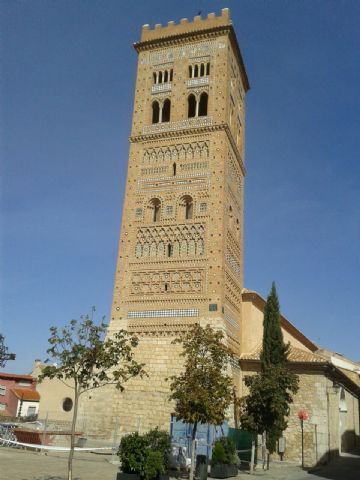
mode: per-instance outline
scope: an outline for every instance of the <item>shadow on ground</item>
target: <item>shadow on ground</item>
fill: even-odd
[[[324,466],[320,467],[316,467],[308,472],[315,477],[323,478],[329,480],[359,480],[360,476],[360,451],[352,454],[344,454],[334,459],[328,464]]]

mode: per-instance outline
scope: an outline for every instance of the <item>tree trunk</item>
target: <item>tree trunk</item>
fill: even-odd
[[[196,438],[197,422],[195,422],[193,428],[192,435],[192,439],[191,458],[191,463],[189,480],[193,480],[194,479],[195,465],[195,458],[196,442]]]
[[[236,390],[234,386],[233,393],[234,411],[234,416],[235,428],[238,429],[239,427],[239,416],[237,399]]]
[[[265,430],[262,434],[262,457],[263,469],[265,469],[266,459],[266,432]]]
[[[79,394],[77,386],[75,381],[74,398],[74,406],[72,422],[71,429],[71,436],[70,449],[68,459],[68,480],[72,480],[73,477],[72,472],[72,466],[74,454],[75,438],[75,433],[77,417],[78,409],[78,404]]]

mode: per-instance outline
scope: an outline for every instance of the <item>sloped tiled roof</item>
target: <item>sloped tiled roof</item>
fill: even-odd
[[[354,383],[359,387],[360,387],[360,376],[358,373],[349,371],[349,370],[342,368],[338,367],[339,370]]]
[[[326,363],[326,360],[320,356],[314,353],[307,351],[301,349],[297,347],[290,346],[289,357],[288,355],[288,360],[292,362],[317,363]],[[244,353],[240,355],[240,360],[260,360],[260,355],[262,347],[260,343],[253,352],[249,353]]]
[[[25,401],[39,401],[40,399],[40,395],[37,391],[29,389],[23,388],[13,388],[12,391],[17,397],[17,398],[21,399]]]

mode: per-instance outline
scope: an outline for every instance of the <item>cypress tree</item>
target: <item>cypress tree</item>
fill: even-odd
[[[286,418],[289,413],[289,406],[293,400],[293,395],[298,391],[298,376],[291,372],[288,367],[289,344],[284,344],[280,321],[280,306],[274,281],[264,309],[263,334],[262,350],[260,355],[261,367],[260,373],[256,375],[245,377],[245,383],[249,390],[249,394],[243,399],[240,409],[240,421],[243,428],[259,434],[266,432],[266,442],[271,454],[276,450],[276,443],[287,426]]]
[[[261,362],[261,370],[264,372],[270,368],[277,366],[285,365],[287,361],[289,346],[284,344],[283,336],[280,323],[280,307],[276,289],[275,282],[272,282],[272,286],[264,309],[263,332],[262,350],[260,358]]]

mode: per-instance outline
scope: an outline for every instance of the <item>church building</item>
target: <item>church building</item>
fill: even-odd
[[[135,357],[144,364],[149,377],[132,379],[121,393],[109,386],[93,391],[82,407],[88,418],[88,434],[101,432],[105,438],[111,438],[116,421],[122,433],[158,427],[169,430],[173,405],[168,401],[169,385],[165,378],[180,372],[179,346],[171,342],[195,323],[222,330],[228,345],[234,353],[234,361],[231,366],[234,385],[239,396],[246,394],[243,377],[259,369],[264,301],[256,292],[245,289],[243,282],[244,249],[243,236],[245,162],[244,153],[245,123],[245,100],[249,82],[229,10],[224,8],[219,15],[195,16],[193,20],[182,19],[177,23],[170,21],[167,25],[143,26],[140,41],[134,44],[138,60],[126,187],[110,324],[108,336],[119,329],[125,329],[140,338]],[[285,340],[291,343],[290,364],[300,376],[300,389],[292,409],[286,439],[285,459],[300,461],[300,428],[296,410],[306,409],[311,416],[305,427],[305,458],[307,465],[322,461],[334,452],[352,447],[359,439],[359,406],[360,382],[356,364],[342,368],[333,364],[330,356],[319,353],[318,348],[283,316],[281,320]]]

